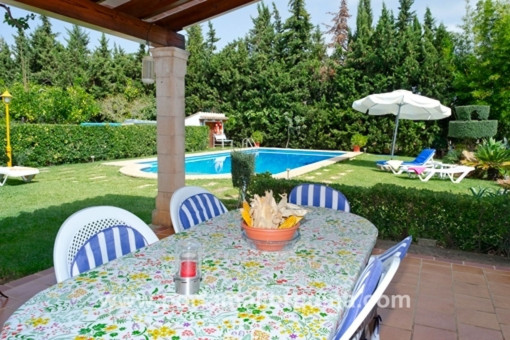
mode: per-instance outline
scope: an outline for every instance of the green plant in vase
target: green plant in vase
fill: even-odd
[[[359,152],[361,148],[365,146],[366,145],[368,141],[368,137],[358,133],[355,133],[351,138],[351,146],[353,147],[353,151],[355,152]]]
[[[251,138],[252,138],[254,142],[257,147],[263,142],[264,136],[262,132],[260,131],[254,131],[252,134]]]

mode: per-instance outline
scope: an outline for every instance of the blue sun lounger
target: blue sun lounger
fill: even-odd
[[[420,153],[414,160],[405,162],[401,161],[391,160],[381,160],[376,162],[376,166],[383,170],[390,171],[396,174],[400,174],[404,171],[409,167],[418,166],[423,166],[427,167],[428,166],[433,167],[433,158],[435,154],[436,149],[423,149]]]

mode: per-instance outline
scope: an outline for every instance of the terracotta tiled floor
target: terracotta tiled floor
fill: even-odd
[[[397,302],[396,296],[409,296],[409,305],[381,307],[378,311],[382,317],[381,339],[400,340],[428,340],[432,339],[485,340],[510,339],[510,263],[502,266],[498,265],[467,262],[458,259],[452,260],[443,259],[428,255],[414,254],[410,252],[401,264],[397,273],[385,294],[386,298],[380,302],[389,306],[392,299]],[[38,292],[55,283],[53,268],[0,286],[0,290],[7,295],[10,299],[0,298],[0,326],[25,301]],[[167,230],[155,230],[160,238],[172,234]],[[382,249],[377,249],[373,252],[382,252]]]
[[[481,340],[510,339],[510,267],[454,261],[416,254],[409,254],[402,263],[394,279],[386,292],[386,296],[406,295],[410,297],[410,304],[401,308],[379,308],[382,317],[381,338],[395,340],[414,339],[466,339]]]

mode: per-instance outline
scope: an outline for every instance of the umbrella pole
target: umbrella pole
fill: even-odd
[[[392,144],[391,155],[391,159],[393,159],[395,146],[396,142],[396,138],[398,129],[399,120],[400,112],[402,104],[399,104],[399,107],[397,115],[395,121],[395,126],[393,138]]]

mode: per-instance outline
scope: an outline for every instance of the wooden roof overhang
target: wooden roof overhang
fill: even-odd
[[[184,28],[210,19],[238,8],[259,1],[257,0],[0,0],[0,2],[30,11],[90,28],[106,33],[145,43],[150,43],[153,47],[164,46],[170,46],[185,49],[184,35],[177,33]]]

